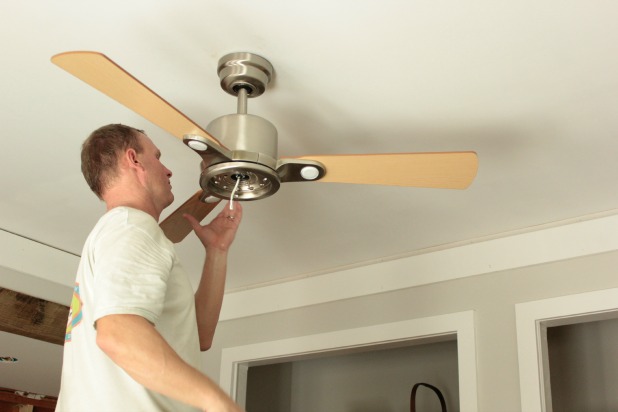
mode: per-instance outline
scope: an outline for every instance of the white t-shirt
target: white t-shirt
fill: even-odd
[[[117,207],[106,213],[95,226],[85,243],[77,275],[65,339],[61,387],[56,412],[109,411],[195,411],[196,409],[144,388],[113,362],[96,344],[95,320],[113,314],[132,314],[142,316],[151,322],[182,359],[198,369],[200,355],[193,290],[186,273],[180,264],[172,244],[166,237],[153,217],[143,211],[126,207]]]

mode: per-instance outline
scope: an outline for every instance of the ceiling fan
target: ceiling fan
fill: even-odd
[[[277,130],[268,120],[247,113],[247,99],[257,97],[264,93],[274,71],[272,65],[263,57],[247,52],[231,53],[224,56],[218,61],[218,73],[223,90],[237,97],[237,113],[214,119],[205,130],[102,53],[89,51],[74,51],[57,54],[51,58],[53,63],[180,139],[202,158],[201,189],[164,220],[160,225],[170,240],[180,243],[192,230],[182,215],[188,213],[201,220],[222,200],[233,196],[235,200],[255,200],[273,195],[283,182],[326,182],[454,189],[466,189],[476,176],[478,165],[477,154],[472,152],[408,153],[323,155],[312,155],[297,157],[279,157],[277,147]]]

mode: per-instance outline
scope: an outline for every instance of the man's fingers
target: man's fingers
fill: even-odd
[[[242,206],[238,203],[236,203],[233,210],[229,210],[229,202],[228,206],[224,207],[219,213],[215,219],[208,224],[204,226],[193,216],[187,213],[184,213],[183,216],[190,224],[192,228],[196,233],[207,227],[212,227],[213,229],[220,223],[224,221],[231,222],[235,223],[234,227],[239,224],[242,217]],[[223,227],[230,227],[227,224]],[[215,226],[211,226],[212,223]]]
[[[237,202],[234,207],[234,209],[230,210],[229,205],[229,201],[227,206],[221,211],[220,216],[230,220],[240,220],[242,216],[242,206]]]
[[[196,227],[200,225],[196,218],[189,214],[186,213],[182,216],[187,220],[188,220],[194,230],[196,230]]]

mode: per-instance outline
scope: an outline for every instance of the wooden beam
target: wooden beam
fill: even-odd
[[[3,331],[60,345],[64,344],[69,307],[37,298],[4,288],[0,288],[0,330]]]
[[[27,393],[21,392],[6,388],[0,388],[0,405],[3,406],[9,410],[11,406],[26,405],[34,405],[35,410],[46,411],[52,411],[56,408],[57,399],[56,397],[46,396],[39,396]],[[15,410],[19,410],[16,407]],[[3,410],[1,407],[0,411]]]

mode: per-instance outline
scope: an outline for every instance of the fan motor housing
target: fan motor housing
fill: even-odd
[[[278,135],[277,130],[272,123],[258,116],[247,114],[229,114],[218,118],[214,120],[208,125],[206,129],[212,136],[216,136],[223,145],[232,151],[232,160],[241,160],[254,161],[269,167],[275,170],[278,157]]]
[[[239,200],[254,200],[263,198],[273,194],[280,188],[280,179],[275,170],[277,165],[278,151],[278,135],[275,126],[270,122],[258,116],[247,114],[229,114],[213,120],[206,128],[211,135],[218,137],[222,144],[231,151],[230,161],[207,166],[204,170],[200,179],[200,184],[203,189],[218,197],[226,198],[231,196],[232,191],[236,188],[235,197]]]

